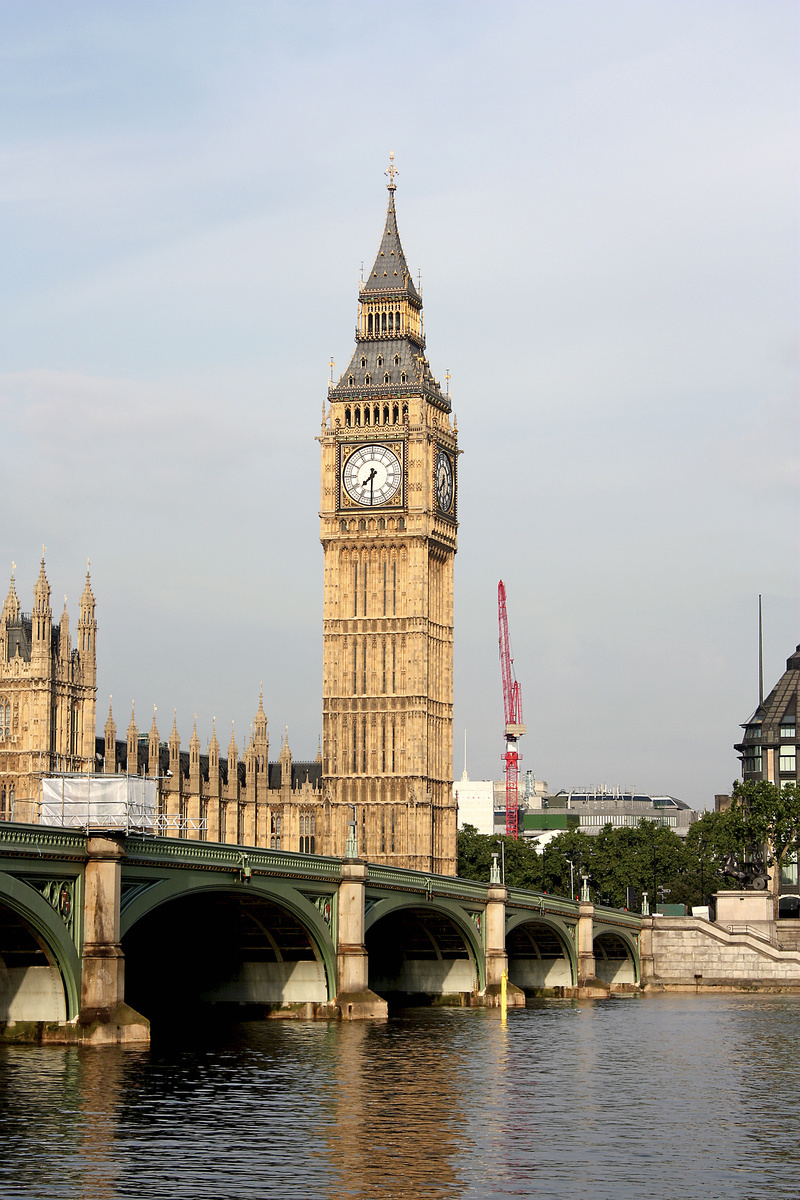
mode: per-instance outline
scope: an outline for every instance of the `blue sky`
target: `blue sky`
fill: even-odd
[[[121,729],[135,698],[140,725],[149,726],[154,702],[165,735],[173,714],[187,742],[195,712],[202,740],[235,720],[239,747],[255,712],[262,679],[274,750],[286,724],[296,757],[314,757],[320,729],[322,556],[318,541],[318,425],[331,355],[341,371],[351,355],[360,262],[374,257],[382,230],[388,150],[396,152],[398,222],[409,263],[422,271],[429,361],[440,380],[449,368],[462,449],[456,590],[455,771],[460,776],[466,727],[472,777],[500,775],[502,712],[497,644],[496,583],[503,577],[528,729],[523,762],[554,787],[606,782],[668,792],[703,807],[738,774],[732,741],[757,700],[756,595],[764,593],[766,686],[771,686],[797,642],[798,7],[790,3],[685,2],[436,4],[0,3],[0,305],[0,407],[5,481],[0,563],[17,562],[18,593],[28,606],[44,542],[55,607],[75,609],[88,556],[98,601],[100,725],[111,693]]]

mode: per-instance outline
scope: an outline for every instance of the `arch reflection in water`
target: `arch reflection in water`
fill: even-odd
[[[335,1039],[337,1112],[335,1125],[328,1132],[328,1155],[334,1175],[325,1196],[332,1200],[376,1200],[405,1200],[422,1196],[429,1200],[452,1200],[464,1191],[457,1169],[466,1148],[463,1129],[468,1117],[461,1104],[459,1083],[466,1071],[470,1048],[466,1040],[462,1045],[452,1024],[448,1031],[448,1053],[443,1053],[441,1030],[407,1012],[401,1021],[371,1025],[350,1023],[338,1026]],[[457,1021],[461,1013],[451,1015]]]
[[[126,998],[133,1007],[149,1016],[162,1011],[182,1015],[201,1005],[262,1005],[323,1003],[328,999],[324,963],[307,930],[293,915],[271,901],[260,896],[210,892],[169,901],[140,919],[123,939],[126,962]]]

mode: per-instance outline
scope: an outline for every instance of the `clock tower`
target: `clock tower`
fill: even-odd
[[[328,854],[344,855],[354,820],[358,856],[369,861],[447,874],[456,870],[456,810],[452,794],[453,702],[453,569],[457,530],[457,430],[449,399],[433,376],[426,358],[421,295],[411,278],[398,234],[395,207],[395,169],[392,156],[387,174],[389,197],[385,226],[375,263],[359,290],[355,353],[338,383],[331,382],[322,428],[321,538],[324,554],[323,706],[323,780]]]

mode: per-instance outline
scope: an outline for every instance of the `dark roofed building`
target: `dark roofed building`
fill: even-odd
[[[769,694],[743,726],[745,736],[734,746],[740,757],[743,780],[766,780],[780,785],[798,782],[797,759],[797,723],[798,689],[800,685],[800,645],[787,660],[786,670]]]

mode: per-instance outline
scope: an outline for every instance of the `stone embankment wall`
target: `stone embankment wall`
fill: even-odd
[[[778,947],[783,950],[796,950],[800,951],[800,920],[794,919],[781,919],[776,922],[776,934]]]
[[[711,922],[689,917],[658,917],[645,920],[642,931],[642,983],[646,990],[665,988],[672,990],[695,989],[699,987],[729,990],[751,989],[800,991],[800,949],[782,949],[777,930],[784,922],[772,923],[772,929],[762,936],[749,932],[732,932]],[[800,939],[800,921],[792,939]]]

